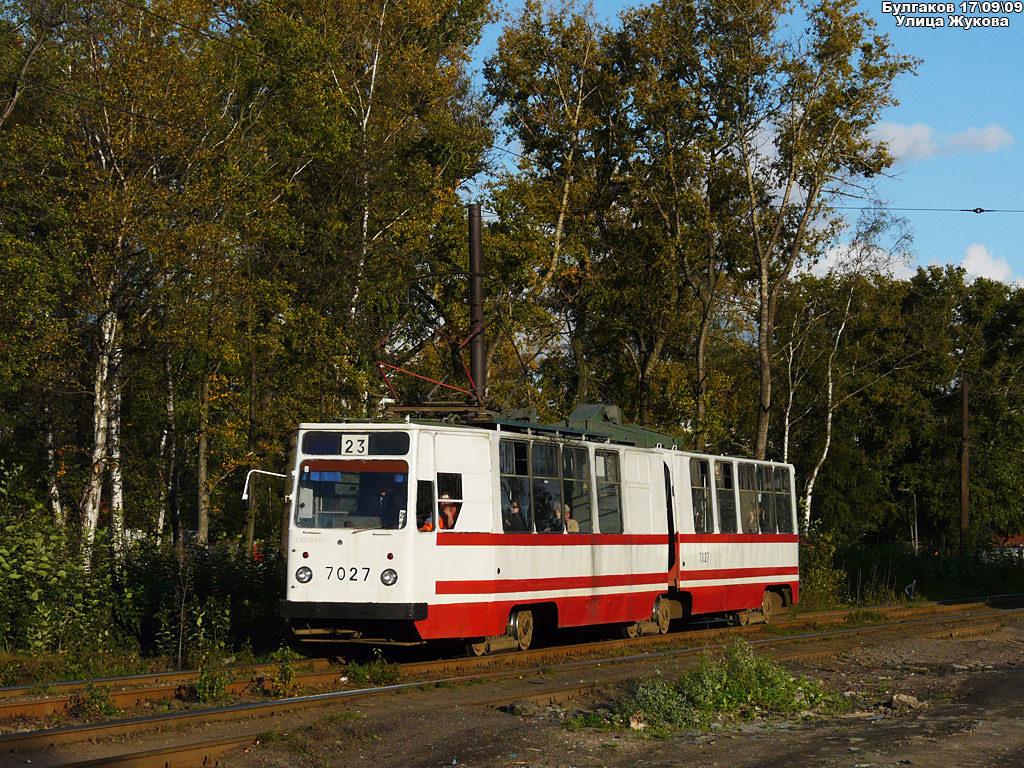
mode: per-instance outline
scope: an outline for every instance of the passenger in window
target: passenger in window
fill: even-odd
[[[541,505],[539,502],[539,507],[537,515],[537,528],[538,532],[561,532],[561,515],[558,503],[553,501],[549,495]]]
[[[743,528],[744,533],[758,533],[758,517],[756,509],[752,504],[743,510],[744,513]]]
[[[444,494],[439,501],[438,530],[450,530],[454,528],[458,515],[458,510],[455,504],[448,495]]]
[[[512,500],[508,508],[503,511],[503,524],[504,530],[509,531],[524,532],[528,530],[525,515],[522,510],[518,501]]]
[[[381,526],[389,528],[394,527],[399,527],[400,519],[399,506],[394,489],[389,488],[385,486],[380,486],[374,506],[374,510],[378,515],[381,521]]]
[[[571,517],[571,512],[569,506],[565,505],[564,509],[562,510],[562,514],[565,526],[565,531],[569,533],[577,533],[580,531],[578,522]]]
[[[770,515],[767,509],[766,504],[762,502],[759,505],[758,519],[760,532],[765,533],[773,533]]]

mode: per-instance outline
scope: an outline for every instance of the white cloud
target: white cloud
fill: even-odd
[[[949,137],[945,146],[945,154],[950,154],[980,152],[993,152],[1008,148],[1013,145],[1014,139],[1008,132],[995,122],[983,129],[971,128]]]
[[[924,159],[940,156],[984,152],[994,152],[1011,147],[1016,139],[1001,126],[993,122],[984,128],[970,128],[955,134],[939,134],[930,126],[920,123],[905,125],[893,123],[881,123],[873,129],[874,139],[887,142],[893,155],[899,159],[908,160]]]
[[[933,156],[937,153],[938,147],[934,140],[934,129],[921,123],[917,123],[907,126],[891,123],[881,123],[875,127],[873,133],[875,139],[887,143],[892,154],[899,159],[914,159]]]
[[[960,266],[966,271],[968,282],[980,277],[1001,282],[1007,284],[1024,285],[1024,280],[1014,275],[1013,269],[1005,259],[995,257],[992,251],[983,244],[978,243],[968,246]]]

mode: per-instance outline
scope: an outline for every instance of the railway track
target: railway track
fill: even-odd
[[[87,725],[27,732],[0,737],[0,751],[53,758],[42,762],[33,757],[33,765],[61,765],[82,768],[95,765],[152,766],[214,765],[219,755],[254,744],[268,729],[268,719],[278,724],[308,718],[310,710],[356,704],[363,709],[398,691],[421,691],[420,696],[408,705],[414,707],[427,696],[423,691],[481,681],[503,681],[496,691],[486,686],[459,687],[464,705],[498,705],[525,698],[541,705],[569,701],[642,674],[639,670],[656,662],[664,672],[667,665],[680,669],[696,662],[701,652],[720,650],[728,646],[736,635],[735,629],[728,633],[716,630],[538,650],[485,659],[458,659],[403,665],[403,682],[382,687],[348,690]],[[756,637],[757,627],[739,628],[752,644],[780,660],[801,660],[833,655],[865,643],[873,636],[923,637],[960,636],[994,631],[1023,609],[990,610],[978,606],[966,613],[962,613],[886,622],[865,627],[851,627],[774,637]],[[165,733],[200,723],[209,724],[233,722],[230,738],[205,736],[199,731],[181,734],[174,740],[188,743],[163,745],[141,751],[60,762],[66,745],[122,739],[129,734],[158,731]],[[822,624],[825,618],[821,614],[798,617],[805,623]],[[338,669],[306,673],[337,679]],[[685,647],[667,647],[672,640],[686,639]],[[523,691],[521,680],[529,680],[528,690]]]
[[[183,688],[195,682],[200,674],[198,670],[179,671],[50,683],[0,687],[0,718],[35,718],[65,713],[75,698],[97,688],[102,690],[112,705],[120,709],[138,706],[144,703],[174,698]],[[227,684],[227,691],[233,695],[240,695],[255,677],[276,674],[282,663],[262,663],[222,667],[212,671],[232,678]],[[331,665],[328,658],[311,658],[289,662],[294,668],[313,672],[325,669]],[[37,696],[40,689],[47,691],[47,695]]]
[[[91,689],[102,691],[105,701],[120,711],[181,697],[185,689],[197,680],[198,670],[183,671],[61,682],[46,685],[47,695],[38,696],[39,685],[12,686],[0,688],[0,718],[32,719],[68,713],[76,699]],[[763,631],[763,624],[749,627],[693,629],[686,633],[636,638],[631,641],[615,640],[537,649],[512,655],[497,655],[483,659],[467,658],[446,659],[403,665],[403,675],[408,678],[428,675],[461,674],[475,669],[517,665],[576,654],[593,654],[629,646],[646,647],[662,645],[696,644],[702,647],[717,640],[725,632],[750,636]],[[286,662],[294,673],[294,685],[305,690],[338,685],[346,672],[343,667],[333,666],[328,658],[313,658]],[[279,675],[283,663],[263,663],[220,668],[214,671],[228,679],[225,683],[225,693],[233,697],[243,697],[252,691],[254,679]],[[985,602],[967,601],[959,604],[922,603],[912,606],[878,606],[864,610],[895,621],[927,613],[937,615],[984,607]],[[778,628],[825,624],[845,620],[851,613],[848,609],[797,614],[782,614],[773,619],[773,625]]]

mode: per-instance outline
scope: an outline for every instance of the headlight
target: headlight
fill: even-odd
[[[311,569],[307,566],[303,566],[298,568],[295,574],[295,577],[298,582],[303,584],[307,583],[312,579],[313,573]]]
[[[392,586],[398,581],[398,575],[396,571],[392,569],[386,569],[381,574],[381,582],[386,586]]]

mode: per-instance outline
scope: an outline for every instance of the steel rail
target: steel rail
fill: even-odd
[[[95,724],[41,730],[0,736],[0,752],[23,752],[29,750],[45,749],[64,744],[120,736],[130,733],[161,729],[202,721],[207,722],[275,715],[342,702],[356,698],[431,687],[545,672],[567,671],[612,664],[619,665],[636,662],[675,658],[723,650],[731,646],[730,641],[711,645],[582,660],[537,666],[399,683],[383,686],[307,695],[264,702],[248,703],[188,712],[125,719]],[[989,619],[1021,612],[1024,608],[1012,608],[899,622],[751,640],[749,644],[762,647],[786,645],[802,641],[858,635],[868,635],[893,628],[923,627],[941,622],[959,623],[974,619]],[[827,649],[803,652],[812,655],[825,655],[836,652]],[[945,634],[949,629],[941,629],[936,634]]]
[[[0,687],[0,699],[8,699],[37,694],[41,689],[71,693],[84,691],[91,685],[121,686],[125,687],[134,686],[178,685],[194,681],[200,674],[200,670],[181,670],[155,673],[142,673],[134,675],[26,684]],[[271,662],[218,667],[214,671],[219,673],[258,674],[275,670],[283,662]],[[287,662],[299,667],[309,666],[315,669],[331,664],[328,658],[310,658]]]
[[[200,670],[182,670],[121,676],[0,686],[0,700],[29,697],[38,694],[41,690],[62,695],[86,691],[89,685],[123,689],[134,688],[142,691],[148,688],[171,687],[193,682],[200,674]],[[970,604],[1003,599],[1024,598],[1024,594],[1008,594],[959,599],[954,601],[934,601],[863,606],[847,609],[804,612],[787,609],[773,616],[772,623],[778,625],[810,622],[844,617],[852,611],[882,611],[899,613],[924,609],[948,608],[952,610]],[[288,663],[299,668],[310,666],[315,670],[328,666],[331,662],[325,658],[309,658],[287,662],[264,663],[218,667],[215,672],[255,675],[272,672],[283,663]],[[0,716],[10,714],[0,702]],[[703,631],[691,624],[690,635]]]
[[[147,702],[162,701],[179,697],[183,688],[198,679],[196,675],[182,677],[180,682],[172,681],[162,685],[143,688],[113,689],[104,689],[102,693],[105,700],[118,709],[140,706]],[[26,700],[12,700],[0,703],[0,717],[7,718],[20,717],[31,718],[66,713],[72,706],[76,693],[66,695],[43,697]],[[254,677],[278,673],[285,662],[252,666],[250,678],[235,678],[225,683],[225,693],[235,696],[241,696],[252,688]],[[313,665],[315,671],[295,673],[295,679],[302,687],[332,682],[344,673],[339,670],[322,670],[327,663],[324,659],[322,664]],[[240,667],[225,669],[237,673]],[[309,665],[301,663],[300,668]]]
[[[648,646],[698,641],[716,637],[725,632],[731,634],[757,634],[764,625],[757,624],[744,627],[722,627],[692,630],[688,632],[540,648],[509,655],[501,654],[482,658],[462,657],[401,665],[403,675],[434,674],[438,670],[477,668],[483,664],[520,663],[526,659],[562,656],[576,652],[593,653],[602,649],[644,645]],[[146,702],[166,700],[178,697],[183,686],[196,680],[197,670],[177,673],[161,673],[95,680],[94,684],[112,683],[127,686],[133,683],[159,681],[161,685],[146,687],[107,688],[105,695],[113,706],[123,709],[139,706]],[[919,610],[961,609],[965,605],[983,605],[965,600],[956,605],[945,603],[919,603],[912,609],[903,604],[846,610],[834,610],[774,617],[773,624],[777,626],[817,623],[833,618],[840,619],[850,615],[852,610],[876,610],[886,612],[889,620]],[[74,694],[0,702],[0,717],[39,717],[67,712]],[[314,671],[295,673],[294,682],[299,688],[310,688],[338,683],[345,672],[339,669],[324,669],[329,663],[327,659],[313,658],[296,663],[299,668],[312,666]],[[251,675],[274,674],[283,663],[222,667],[219,672],[245,672]],[[234,696],[241,696],[251,689],[252,679],[238,677],[226,684],[225,692]],[[86,690],[87,681],[72,681],[58,685],[69,686],[75,691]],[[35,686],[14,686],[3,690],[9,692],[30,690]],[[995,596],[991,599],[1022,596]]]
[[[123,768],[163,768],[170,765],[203,768],[214,764],[218,756],[247,744],[258,744],[258,736],[266,731],[253,731],[237,734],[229,739],[216,739],[184,745],[71,763],[62,764],[62,768],[94,768],[102,765],[119,766]],[[604,664],[605,680],[598,682],[564,685],[550,679],[542,688],[525,695],[504,691],[496,695],[477,690],[461,701],[463,706],[498,706],[526,700],[541,706],[566,703],[618,684],[636,675],[627,671],[616,674],[607,662],[623,662],[630,659],[618,657],[589,662],[596,665]],[[902,637],[918,638],[927,637],[975,635],[1002,627],[1003,621],[997,621],[960,627],[936,629],[923,626],[914,626],[915,631]],[[802,659],[834,654],[858,646],[851,642],[851,630],[840,632],[845,643],[825,649],[800,649],[790,653],[774,654],[777,660]],[[502,674],[487,674],[363,690],[368,694],[412,687],[424,688],[449,682],[478,680],[484,677],[500,677]],[[724,643],[708,649],[691,649],[688,658],[682,654],[661,653],[640,655],[640,659],[676,655],[676,661],[687,667],[698,661],[692,654],[697,650],[724,650],[730,646]],[[519,676],[534,672],[553,672],[556,668],[548,666],[518,670]],[[950,617],[916,622],[921,625],[943,621],[957,621]],[[559,665],[563,669],[576,670],[582,663]],[[784,643],[795,638],[778,638],[768,642]],[[433,709],[434,703],[421,703],[422,708]],[[837,634],[825,632],[808,634],[814,636]],[[902,623],[894,626],[904,630],[910,625]],[[976,618],[977,614],[969,614],[963,618]]]

